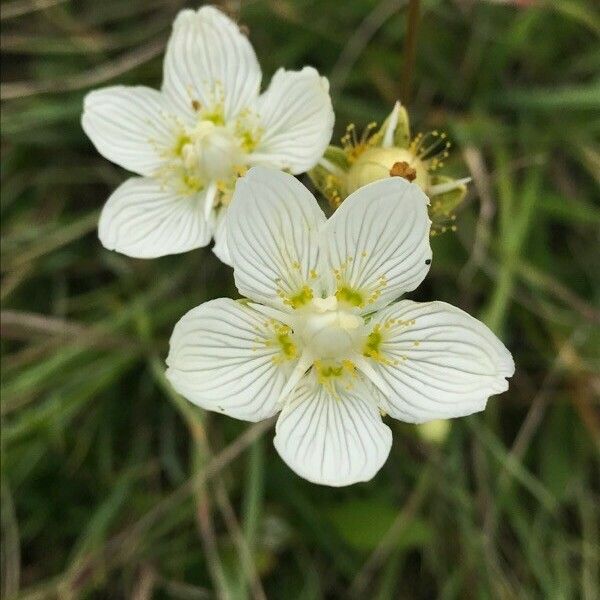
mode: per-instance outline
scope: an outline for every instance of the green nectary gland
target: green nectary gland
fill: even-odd
[[[289,297],[283,302],[295,309],[305,305],[309,303],[313,298],[313,293],[312,289],[308,286],[304,286],[301,290],[292,296]]]
[[[344,302],[353,306],[360,307],[364,305],[364,299],[361,293],[347,286],[343,286],[337,290],[335,295],[338,300]]]
[[[287,332],[278,334],[277,341],[281,348],[281,350],[285,357],[289,359],[294,358],[297,354],[297,349],[289,334]]]
[[[381,332],[377,326],[368,336],[363,350],[363,354],[368,357],[377,358],[380,352],[380,348],[383,338]]]

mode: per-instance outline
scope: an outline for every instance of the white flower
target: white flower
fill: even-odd
[[[338,486],[371,479],[387,459],[392,438],[390,429],[381,420],[380,412],[410,423],[462,416],[483,410],[490,395],[505,391],[515,368],[510,353],[486,326],[457,308],[442,302],[417,303],[409,300],[393,301],[402,294],[415,289],[427,274],[431,260],[426,196],[417,185],[400,178],[390,178],[369,184],[348,197],[328,221],[309,191],[290,175],[257,166],[239,180],[228,215],[228,241],[237,289],[250,300],[216,299],[190,310],[177,324],[170,341],[167,376],[177,391],[199,406],[240,419],[258,421],[281,412],[276,427],[275,448],[294,471],[312,482]]]
[[[411,137],[409,116],[405,108],[397,100],[392,111],[379,128],[373,121],[358,136],[355,124],[351,123],[347,126],[345,135],[341,139],[341,146],[330,145],[318,163],[308,174],[314,184],[335,208],[350,194],[368,183],[390,177],[402,177],[417,184],[431,200],[429,214],[433,222],[432,235],[456,229],[454,212],[465,198],[470,177],[454,179],[440,173],[451,146],[446,134],[436,130]]]
[[[361,141],[356,137],[354,125],[352,123],[343,139],[344,151],[352,159],[346,180],[347,193],[351,193],[360,187],[374,181],[391,176],[400,176],[416,183],[430,198],[459,189],[466,189],[466,184],[470,181],[469,177],[457,180],[446,178],[440,183],[434,174],[443,164],[443,160],[447,158],[450,146],[445,133],[435,130],[425,135],[419,134],[411,140],[407,111],[397,100],[391,113],[384,123],[379,132],[371,136],[368,128]]]
[[[327,80],[310,67],[297,71],[277,70],[266,92],[259,96],[261,73],[253,48],[235,23],[215,8],[208,6],[195,11],[183,10],[176,17],[164,60],[164,78],[161,91],[143,87],[113,86],[89,93],[85,99],[81,126],[104,157],[142,176],[129,179],[111,195],[100,216],[99,235],[102,245],[133,257],[148,258],[183,252],[206,245],[215,237],[215,254],[229,263],[224,233],[224,215],[238,177],[254,164],[267,165],[296,174],[306,171],[316,164],[330,140],[334,120]]]

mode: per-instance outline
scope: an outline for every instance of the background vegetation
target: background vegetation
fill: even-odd
[[[314,598],[598,598],[600,509],[599,451],[599,243],[600,18],[594,0],[552,0],[514,3],[467,0],[422,0],[410,110],[415,131],[443,127],[455,143],[449,173],[473,176],[470,194],[457,219],[458,231],[433,238],[434,262],[428,279],[411,298],[447,300],[484,319],[513,351],[518,368],[509,392],[491,401],[486,413],[455,421],[443,442],[424,438],[415,427],[391,421],[395,442],[387,464],[372,482],[338,490],[315,486],[296,477],[274,453],[270,423],[251,425],[197,410],[170,391],[163,378],[163,363],[172,326],[185,311],[207,299],[235,293],[231,273],[206,249],[153,261],[134,260],[102,249],[94,232],[100,207],[126,173],[98,156],[78,125],[84,93],[91,88],[116,82],[160,85],[162,53],[174,14],[187,3],[179,0],[8,0],[2,3],[2,572],[4,598]],[[310,63],[331,79],[338,140],[349,120],[360,127],[387,114],[403,86],[406,9],[404,0],[248,0],[224,5],[247,26],[267,79],[278,66],[297,68]]]

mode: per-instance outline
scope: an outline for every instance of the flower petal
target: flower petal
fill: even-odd
[[[400,148],[408,148],[410,141],[410,127],[408,114],[404,106],[398,101],[396,101],[390,115],[386,118],[377,135],[381,135],[381,148],[390,148],[394,146]]]
[[[392,111],[380,129],[383,133],[383,138],[381,142],[381,148],[391,148],[394,144],[394,133],[398,125],[400,113],[401,105],[400,101],[396,101]]]
[[[99,239],[105,247],[136,258],[151,258],[180,253],[196,248],[206,246],[211,238],[211,231],[203,216],[204,194],[200,193],[193,196],[181,196],[163,188],[158,182],[149,178],[130,178],[118,187],[109,198],[102,211],[99,224]]]
[[[272,320],[268,320],[251,306],[229,299],[222,298],[207,302],[189,311],[176,325],[170,340],[170,349],[167,361],[167,377],[175,389],[193,403],[206,409],[220,412],[232,417],[249,421],[258,421],[274,415],[279,409],[278,401],[287,376],[289,361],[280,360],[281,347],[273,343],[274,328],[278,325]]]
[[[214,232],[213,234],[215,242],[212,249],[214,253],[220,261],[229,266],[232,266],[232,261],[227,244],[226,221],[227,208],[223,208],[218,211],[215,220]]]
[[[501,393],[509,387],[506,378],[514,374],[514,363],[509,352],[498,338],[482,323],[461,310],[443,302],[419,303],[403,300],[376,314],[371,322],[374,332],[371,336],[366,358],[358,366],[382,392],[387,401],[380,402],[380,407],[394,417],[407,422],[423,422],[435,419],[463,416],[483,410],[490,395]]]
[[[270,165],[298,174],[307,171],[312,168],[323,154],[331,138],[334,120],[334,115],[329,94],[329,85],[327,79],[320,76],[314,68],[306,67],[300,71],[287,71],[280,69],[276,72],[269,87],[258,99],[257,108],[260,125],[263,131],[258,145],[250,158],[251,163]]]
[[[82,119],[82,127],[100,154],[109,160],[129,170],[142,175],[152,175],[164,161],[164,154],[174,143],[176,137],[175,122],[169,103],[160,92],[143,86],[132,87],[120,86],[112,86],[88,93],[85,98]]]
[[[238,180],[233,198],[227,214],[227,243],[233,265],[236,285],[241,294],[258,302],[280,308],[289,308],[312,295],[311,284],[316,281],[319,256],[319,232],[327,220],[311,193],[294,177],[283,172],[262,167],[253,167],[244,178]]]
[[[366,312],[370,312],[387,304],[405,292],[415,289],[427,274],[431,260],[431,250],[429,242],[430,223],[427,212],[428,199],[419,187],[400,177],[392,177],[364,186],[349,196],[329,220],[326,229],[326,238],[329,248],[329,262],[337,281],[338,299],[346,298]]]
[[[184,114],[189,114],[197,102],[201,110],[214,111],[222,105],[223,117],[226,121],[235,116],[258,96],[261,78],[261,71],[251,44],[240,31],[238,26],[222,12],[211,6],[205,6],[196,11],[184,9],[177,15],[165,55],[163,90]]]
[[[472,181],[472,177],[466,177],[460,179],[452,180],[448,177],[446,182],[433,185],[429,186],[429,195],[434,196],[441,195],[459,188],[465,188],[465,192],[466,190],[465,186]]]
[[[333,397],[323,386],[316,382],[313,374],[307,374],[299,385],[289,402],[283,409],[276,425],[275,447],[283,459],[297,474],[314,483],[339,487],[372,479],[387,459],[392,443],[392,432],[382,421],[376,406],[362,385],[340,392],[339,397]]]

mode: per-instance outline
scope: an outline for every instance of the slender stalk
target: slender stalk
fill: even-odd
[[[420,0],[409,0],[407,15],[407,26],[406,35],[403,52],[403,69],[400,90],[400,97],[403,104],[407,104],[410,99],[412,88],[412,83],[414,74],[416,57],[416,48],[420,15]]]

